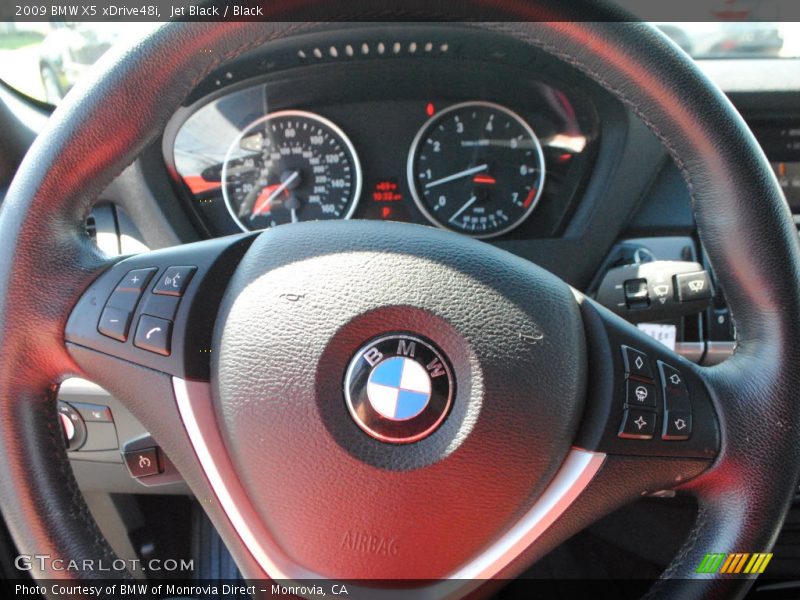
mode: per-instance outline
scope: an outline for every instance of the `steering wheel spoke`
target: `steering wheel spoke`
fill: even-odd
[[[588,365],[586,403],[581,424],[575,437],[572,452],[548,491],[554,492],[572,460],[582,455],[593,468],[563,490],[558,503],[559,517],[521,555],[527,563],[537,560],[569,537],[616,509],[641,497],[672,495],[676,489],[707,471],[720,451],[720,427],[704,370],[686,360],[595,302],[578,294],[587,342]]]
[[[214,317],[228,279],[255,236],[251,234],[228,237],[135,255],[117,262],[98,277],[85,292],[71,313],[65,329],[65,339],[71,354],[89,378],[95,379],[96,362],[80,360],[85,355],[75,349],[89,349],[160,372],[187,379],[208,380]]]

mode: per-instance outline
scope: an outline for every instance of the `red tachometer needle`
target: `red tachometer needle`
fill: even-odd
[[[473,183],[477,184],[481,184],[492,185],[496,184],[496,179],[490,175],[486,174],[480,174],[473,177]]]

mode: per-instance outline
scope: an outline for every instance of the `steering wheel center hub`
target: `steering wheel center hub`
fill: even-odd
[[[394,223],[352,222],[316,222],[276,228],[260,235],[243,258],[223,300],[215,332],[217,353],[212,374],[221,426],[233,463],[249,497],[279,544],[305,568],[324,575],[360,578],[443,577],[477,554],[537,499],[568,453],[582,411],[586,366],[582,321],[572,291],[561,281],[529,263],[458,234]],[[396,552],[360,558],[359,545],[346,542],[356,534],[392,540]],[[445,539],[452,551],[436,552]]]

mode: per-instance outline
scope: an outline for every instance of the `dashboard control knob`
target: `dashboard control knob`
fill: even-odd
[[[85,423],[79,412],[69,404],[65,402],[58,402],[58,408],[59,418],[64,436],[66,446],[68,451],[74,451],[78,450],[85,444],[87,437],[87,431]]]

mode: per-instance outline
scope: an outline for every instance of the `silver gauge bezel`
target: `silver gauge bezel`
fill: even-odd
[[[469,236],[478,239],[487,239],[504,235],[521,225],[537,207],[543,193],[546,167],[543,150],[539,139],[532,128],[520,115],[508,108],[492,102],[484,101],[468,101],[452,105],[431,116],[422,126],[417,133],[412,142],[407,161],[407,178],[410,191],[417,207],[421,212],[431,223],[439,228]],[[419,146],[426,133],[441,119],[449,113],[473,106],[484,108],[490,108],[506,114],[519,123],[532,139],[541,167],[537,188],[537,193],[530,206],[519,218],[503,229],[486,233],[472,233],[445,225],[438,220],[429,210],[418,191],[415,176],[414,160]]]
[[[227,191],[227,168],[233,152],[238,146],[241,140],[247,132],[258,125],[278,118],[289,117],[301,117],[315,121],[328,128],[341,139],[345,148],[352,156],[354,175],[354,189],[350,207],[345,215],[339,219],[350,219],[354,214],[360,199],[362,188],[362,172],[358,155],[351,141],[341,128],[328,119],[312,112],[297,110],[283,110],[267,114],[253,121],[244,127],[229,146],[224,159],[221,176],[222,192],[224,202],[230,216],[240,229],[245,232],[262,231],[270,227],[257,229],[249,228],[240,220],[233,207]]]

